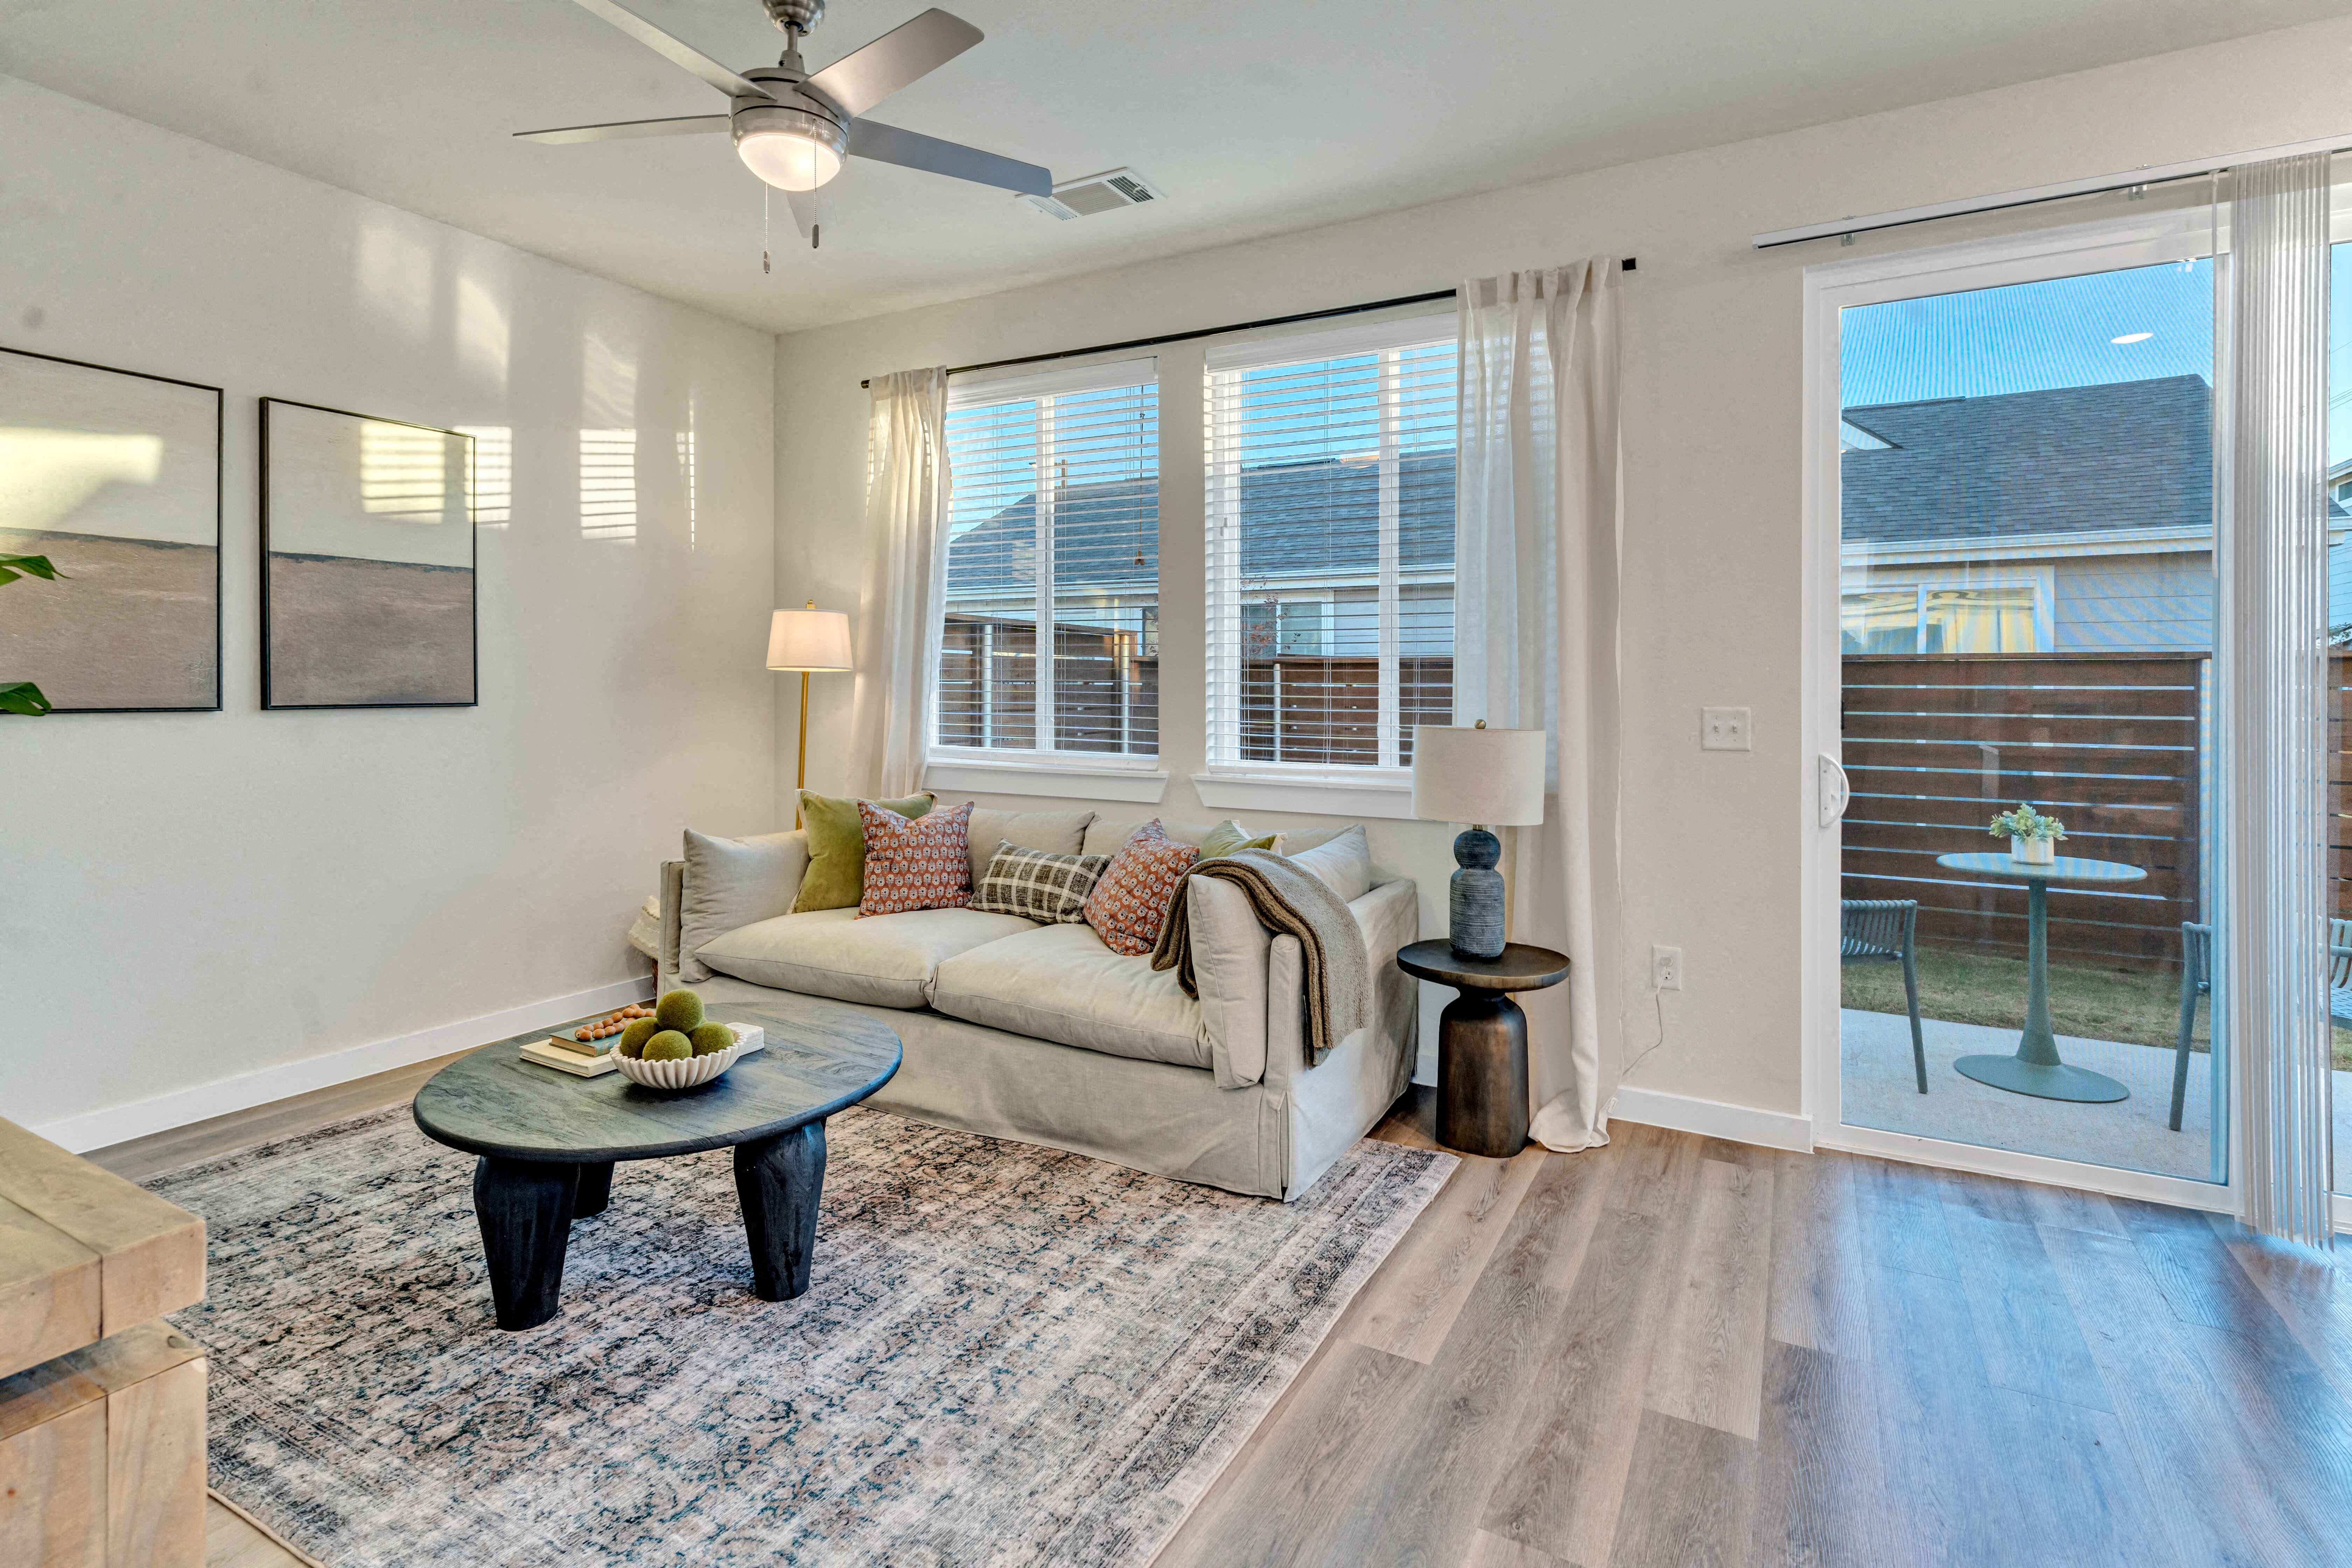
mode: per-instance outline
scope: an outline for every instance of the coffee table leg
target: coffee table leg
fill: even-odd
[[[825,1157],[824,1124],[821,1120],[773,1138],[734,1147],[735,1177],[752,1263],[754,1294],[766,1300],[795,1299],[808,1289]]]
[[[608,1162],[578,1166],[580,1173],[576,1194],[572,1208],[572,1218],[576,1220],[602,1213],[608,1205],[614,1164]]]
[[[531,1328],[556,1316],[570,1225],[582,1170],[575,1164],[479,1157],[475,1180],[475,1201],[499,1328],[511,1331]]]

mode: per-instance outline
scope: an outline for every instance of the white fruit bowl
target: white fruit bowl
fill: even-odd
[[[762,1032],[755,1026],[728,1026],[737,1037],[737,1044],[729,1049],[685,1058],[653,1060],[614,1055],[618,1071],[632,1082],[649,1088],[668,1090],[680,1090],[700,1087],[719,1079],[740,1058],[763,1047]]]

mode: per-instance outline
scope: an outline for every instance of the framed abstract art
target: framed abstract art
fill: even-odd
[[[31,681],[61,713],[216,710],[220,705],[221,388],[15,350],[0,349],[0,553],[46,557],[59,575],[13,583],[0,606],[0,679]]]
[[[268,709],[470,706],[478,700],[476,549],[468,490],[471,438],[465,434],[267,397],[261,402],[261,533],[262,705]]]

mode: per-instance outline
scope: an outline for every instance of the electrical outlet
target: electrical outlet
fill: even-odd
[[[1702,709],[1702,747],[1707,751],[1752,751],[1751,710],[1746,707],[1706,707]]]
[[[1684,984],[1684,952],[1678,947],[1654,943],[1652,951],[1652,973],[1654,988],[1660,991],[1680,991]]]

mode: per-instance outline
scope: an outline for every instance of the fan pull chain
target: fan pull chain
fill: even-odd
[[[770,247],[770,188],[762,182],[762,274],[772,274],[772,267]]]

